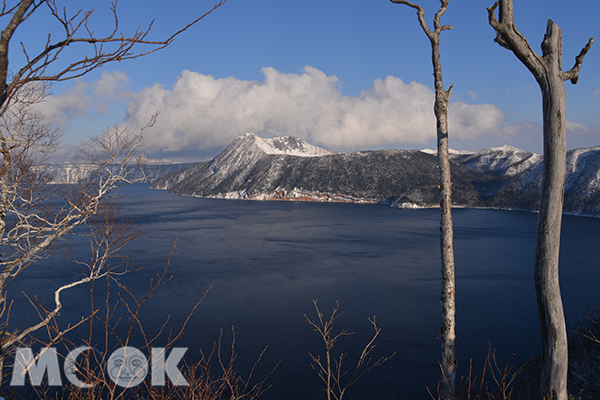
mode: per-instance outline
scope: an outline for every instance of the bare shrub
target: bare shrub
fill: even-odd
[[[375,331],[374,335],[363,349],[359,358],[354,368],[346,371],[342,367],[343,360],[347,357],[347,353],[343,353],[336,357],[332,356],[332,349],[339,338],[343,336],[352,335],[353,333],[343,330],[336,334],[333,333],[333,325],[335,320],[343,314],[338,314],[339,306],[337,302],[329,319],[325,319],[317,304],[317,300],[313,301],[317,315],[317,320],[313,321],[305,315],[305,319],[320,335],[323,340],[325,348],[325,360],[321,360],[320,356],[310,355],[314,363],[313,367],[325,385],[325,391],[328,399],[342,400],[344,395],[349,388],[373,368],[380,366],[391,358],[395,353],[388,357],[382,357],[375,361],[370,358],[370,354],[375,347],[374,343],[381,330],[375,323],[375,317],[369,320],[373,326]]]

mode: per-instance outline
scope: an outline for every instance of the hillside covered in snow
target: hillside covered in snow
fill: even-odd
[[[73,184],[85,179],[89,178],[91,174],[97,172],[97,166],[88,164],[80,164],[76,165],[72,163],[53,163],[44,166],[44,172],[52,176],[51,184]],[[191,164],[174,164],[160,165],[148,164],[150,165],[136,166],[132,165],[127,173],[131,181],[135,181],[147,183],[151,183],[159,177],[163,175],[180,169]],[[108,166],[113,174],[118,173],[121,165],[116,164]]]
[[[246,134],[236,139],[220,154],[211,161],[197,163],[164,175],[153,183],[152,187],[184,195],[221,198],[266,200],[329,201],[373,203],[383,203],[398,207],[437,207],[439,196],[437,159],[433,151],[384,150],[336,153],[313,146],[294,136],[266,139],[253,134]],[[455,152],[451,153],[454,205],[462,207],[484,207],[510,209],[536,210],[538,206],[543,156],[507,146],[471,152]],[[565,213],[600,216],[600,147],[571,150],[568,154],[567,168],[568,172],[565,194]]]

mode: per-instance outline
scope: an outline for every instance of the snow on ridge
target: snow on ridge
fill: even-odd
[[[516,175],[534,166],[542,160],[542,155],[525,151],[509,145],[505,145],[500,147],[494,147],[486,148],[476,151],[465,151],[449,150],[449,154],[451,159],[471,169],[481,172],[490,172],[496,174],[500,174],[508,177]],[[427,149],[422,151],[428,154],[437,155],[437,151]]]
[[[450,149],[448,150],[450,155],[462,156],[463,155],[481,155],[491,153],[495,153],[500,152],[505,153],[509,152],[520,153],[530,153],[526,151],[509,145],[506,145],[498,147],[492,147],[486,148],[479,150],[474,151],[464,150],[456,150]],[[437,149],[422,149],[421,152],[432,155],[437,155]],[[535,154],[537,153],[531,153],[531,154]]]
[[[450,155],[465,155],[474,154],[474,151],[458,150],[449,149],[448,151]],[[437,156],[437,149],[422,149],[421,152],[432,155]]]
[[[303,140],[293,136],[279,137],[267,139],[261,137],[253,133],[247,133],[236,138],[226,149],[210,162],[210,174],[216,174],[223,177],[236,171],[246,170],[249,174],[253,165],[254,165],[266,155],[276,155],[283,156],[287,155],[305,157],[312,157],[324,155],[333,154],[333,152],[311,145]],[[238,178],[243,179],[244,173]]]
[[[243,136],[243,138],[253,140],[258,147],[266,154],[283,155],[288,155],[304,157],[312,157],[333,154],[331,151],[312,145],[301,139],[294,136],[288,136],[269,138],[263,138],[253,133],[248,133]]]
[[[495,171],[505,176],[514,176],[534,166],[542,160],[542,155],[525,151],[511,146],[506,145],[501,147],[489,148],[483,149],[473,154],[473,160],[476,161],[474,167],[480,170],[484,170]]]
[[[578,148],[571,150],[567,152],[567,172],[572,173],[576,171],[580,163],[580,159],[584,159],[590,156],[594,156],[596,152],[600,151],[600,146],[594,146],[596,147],[582,148]]]
[[[529,153],[529,152],[520,149],[509,145],[505,145],[500,147],[495,147],[485,148],[474,153],[477,154],[484,154],[494,152],[500,152],[504,153],[508,152]],[[536,153],[531,153],[534,154]]]

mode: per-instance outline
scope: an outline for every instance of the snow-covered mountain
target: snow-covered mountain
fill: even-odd
[[[567,152],[567,173],[565,185],[564,209],[565,213],[600,216],[600,147],[573,149]],[[494,202],[501,207],[535,210],[539,208],[539,201],[543,163],[540,155],[540,160],[528,168],[510,178],[503,187],[494,194]]]
[[[237,138],[221,153],[212,161],[212,168],[215,172],[220,171],[226,174],[228,170],[236,170],[243,166],[252,165],[265,155],[285,155],[303,157],[312,157],[333,154],[331,151],[314,146],[301,139],[292,136],[280,137],[265,139],[253,133],[247,133]]]
[[[213,160],[192,165],[165,175],[154,182],[152,187],[186,195],[223,198],[274,200],[380,202],[399,207],[437,207],[439,196],[437,161],[434,151],[383,150],[348,153],[336,153],[313,146],[293,136],[265,139],[253,134],[247,134],[238,138]],[[536,210],[538,206],[543,156],[507,146],[471,152],[452,152],[453,203],[457,206]],[[568,171],[565,193],[565,212],[600,216],[600,147],[573,150],[568,153],[567,167]]]
[[[76,165],[71,163],[53,163],[44,166],[45,172],[50,174],[53,178],[50,183],[55,184],[71,184],[76,183],[83,179],[87,178],[97,170],[97,166],[89,164],[80,164]],[[130,180],[134,180],[147,183],[153,182],[154,180],[163,175],[190,165],[191,164],[168,164],[166,165],[145,165],[141,168],[132,166],[128,173]],[[111,173],[117,173],[121,166],[119,165],[110,165]]]
[[[450,153],[450,159],[475,171],[489,173],[496,176],[507,177],[511,177],[519,174],[530,168],[538,163],[542,160],[542,155],[528,152],[506,145],[505,146],[492,148],[486,148],[476,152],[458,152]]]
[[[197,196],[228,198],[274,200],[334,201],[359,202],[386,202],[394,205],[406,207],[436,206],[438,193],[437,158],[419,151],[394,150],[368,151],[349,153],[336,153],[313,146],[295,137],[264,139],[252,134],[247,134],[238,138],[212,161],[199,163],[164,176],[153,183],[154,188],[168,190],[175,193]],[[455,178],[454,185],[462,189],[455,197],[464,204],[476,205],[478,193],[466,177],[475,179],[469,168],[457,167],[460,172]]]
[[[450,156],[452,161],[477,171],[488,173],[501,179],[496,182],[496,187],[493,193],[488,193],[489,201],[493,206],[503,208],[517,208],[529,210],[536,210],[539,206],[539,201],[543,163],[542,155],[527,152],[508,146],[497,148],[490,148],[468,154]],[[567,152],[567,173],[565,185],[565,198],[564,209],[565,213],[600,216],[600,146],[595,147],[574,149]]]
[[[265,139],[253,133],[247,133],[235,139],[222,153],[208,163],[199,163],[173,174],[169,174],[162,179],[154,182],[153,187],[160,189],[170,189],[182,181],[192,180],[198,182],[204,182],[204,186],[212,187],[219,183],[226,181],[231,181],[230,187],[236,187],[244,183],[256,164],[266,156],[284,157],[288,156],[305,158],[310,157],[317,157],[334,154],[333,152],[310,144],[303,140],[293,136],[280,137]]]
[[[266,154],[283,155],[287,155],[303,157],[313,157],[334,154],[331,151],[312,145],[301,139],[294,136],[289,136],[270,138],[263,138],[253,133],[248,133],[235,139],[233,143],[221,154],[228,156],[231,151],[236,152],[253,152],[257,150],[264,152]]]

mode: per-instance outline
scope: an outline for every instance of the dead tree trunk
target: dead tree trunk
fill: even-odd
[[[455,389],[457,361],[455,350],[455,272],[453,242],[453,226],[451,210],[451,176],[448,152],[448,132],[447,113],[448,105],[453,85],[448,90],[444,89],[439,49],[439,36],[442,31],[452,29],[452,26],[440,24],[440,18],[445,13],[450,0],[440,0],[441,4],[440,10],[434,15],[434,31],[430,30],[424,19],[424,11],[421,6],[402,0],[390,0],[394,3],[407,5],[417,10],[417,14],[420,25],[431,42],[432,52],[432,61],[434,73],[435,99],[434,111],[437,123],[437,151],[439,163],[441,196],[440,197],[440,243],[442,267],[442,291],[441,296],[443,324],[441,328],[442,366],[442,397],[451,398],[455,396]]]
[[[517,30],[514,24],[512,0],[502,0],[488,9],[490,25],[496,30],[497,36],[495,40],[498,44],[512,51],[517,57],[533,74],[541,89],[543,106],[543,130],[544,150],[542,188],[537,230],[534,277],[543,344],[540,398],[547,400],[567,400],[567,388],[568,348],[564,314],[560,291],[558,266],[560,238],[566,169],[566,96],[564,81],[569,80],[576,84],[583,58],[593,43],[592,38],[576,59],[576,64],[570,71],[562,72],[562,36],[560,27],[548,19],[547,29],[542,45],[542,56],[537,55],[530,47],[527,41]],[[495,9],[500,5],[498,20],[495,16]]]

